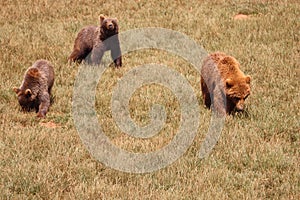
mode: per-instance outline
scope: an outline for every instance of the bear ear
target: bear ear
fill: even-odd
[[[245,78],[246,83],[249,84],[250,84],[251,80],[251,78],[248,74]]]
[[[40,76],[39,71],[37,68],[30,68],[27,73],[28,73],[28,75],[34,78],[38,78]]]
[[[234,60],[233,57],[229,56],[225,56],[225,58],[224,56],[220,62],[223,64],[227,64],[231,65],[234,64]]]
[[[226,81],[226,86],[227,88],[231,88],[234,84],[233,80],[229,78],[227,79],[226,79],[225,83]]]
[[[230,56],[226,56],[222,58],[220,62],[220,63],[228,66],[230,70],[233,70],[234,71],[236,67],[239,67],[239,63],[234,57]]]
[[[26,89],[25,91],[25,95],[28,97],[30,97],[32,95],[32,91],[30,89]]]
[[[20,91],[20,89],[16,87],[13,87],[13,90],[17,95]]]
[[[106,17],[102,14],[100,14],[99,18],[100,22],[100,26],[101,25]]]
[[[112,20],[117,23],[118,23],[118,19],[117,18],[113,18]]]

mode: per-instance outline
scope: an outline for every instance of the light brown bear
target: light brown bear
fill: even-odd
[[[251,78],[248,74],[247,77],[240,69],[240,65],[237,60],[233,57],[221,52],[211,53],[204,61],[201,71],[201,86],[203,98],[205,104],[209,109],[212,104],[212,110],[217,112],[219,114],[223,115],[232,113],[234,111],[243,111],[245,106],[244,104],[246,99],[250,94],[250,84]]]
[[[19,88],[15,87],[13,89],[17,95],[19,103],[23,111],[29,111],[35,109],[37,113],[37,117],[45,117],[50,105],[50,100],[51,90],[54,83],[54,70],[52,65],[48,61],[44,60],[37,60],[32,66],[28,68],[25,74],[23,82]]]
[[[72,52],[68,59],[71,61],[80,63],[83,60],[88,64],[96,65],[100,63],[105,51],[111,50],[111,56],[114,61],[116,67],[122,67],[122,61],[120,45],[118,35],[119,31],[119,27],[117,19],[113,18],[109,18],[103,15],[100,15],[100,26],[89,26],[85,27],[79,32],[75,41],[74,47]]]

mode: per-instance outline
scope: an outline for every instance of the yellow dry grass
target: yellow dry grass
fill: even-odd
[[[252,1],[235,0],[230,3],[222,0],[162,1],[145,0],[107,1],[81,0],[77,1],[39,0],[1,0],[0,5],[0,177],[0,199],[7,199],[300,199],[300,166],[299,162],[300,120],[299,74],[300,42],[300,6],[298,1],[292,0],[283,1],[279,0],[271,1],[260,0]],[[134,152],[146,152],[160,149],[170,141],[178,129],[180,121],[180,106],[175,96],[166,88],[156,85],[145,86],[135,91],[130,101],[130,110],[132,118],[140,125],[146,125],[150,119],[148,115],[150,106],[156,103],[165,104],[167,116],[166,124],[160,134],[148,140],[133,139],[119,130],[112,117],[110,107],[112,91],[118,81],[132,68],[148,63],[160,63],[178,71],[187,79],[193,88],[198,99],[201,115],[200,126],[193,144],[181,158],[171,165],[159,171],[143,174],[133,174],[121,172],[105,166],[93,158],[82,143],[73,123],[72,112],[72,99],[74,83],[79,66],[74,64],[69,65],[66,59],[71,52],[76,34],[83,26],[98,23],[98,17],[101,13],[118,18],[121,32],[135,28],[152,27],[161,27],[174,30],[185,34],[202,46],[209,52],[223,51],[235,57],[240,61],[243,71],[252,76],[252,93],[247,101],[247,115],[228,116],[220,139],[208,158],[201,160],[196,155],[209,126],[210,112],[202,104],[200,89],[200,76],[185,60],[158,50],[145,50],[131,53],[124,56],[124,67],[118,70],[111,68],[107,69],[98,84],[96,98],[96,106],[98,118],[103,130],[116,146]],[[42,58],[47,59],[55,65],[56,78],[53,90],[54,100],[46,119],[38,120],[33,113],[21,113],[14,93],[11,88],[20,85],[25,71],[34,61]],[[243,14],[251,17],[241,20],[234,20],[235,14]]]

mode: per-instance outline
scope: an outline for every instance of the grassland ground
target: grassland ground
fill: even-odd
[[[81,0],[77,1],[39,0],[24,1],[20,0],[1,0],[0,5],[0,172],[0,199],[7,199],[300,199],[300,98],[299,94],[300,66],[300,3],[295,0],[277,0],[271,1],[261,0],[249,1],[237,0],[229,2],[221,0],[163,1],[145,0],[107,1]],[[160,27],[180,32],[186,35],[209,52],[222,51],[235,57],[241,64],[241,69],[252,77],[251,87],[252,92],[247,101],[246,114],[228,116],[219,141],[209,156],[201,160],[197,157],[197,153],[208,129],[211,112],[203,107],[200,89],[200,75],[186,60],[159,50],[141,50],[124,55],[123,60],[124,65],[121,69],[107,68],[98,83],[95,104],[99,123],[107,135],[115,145],[132,152],[148,152],[162,148],[175,136],[180,122],[180,104],[170,89],[155,84],[143,86],[134,92],[129,104],[131,116],[137,124],[143,126],[149,123],[149,110],[153,104],[161,104],[165,106],[167,115],[166,122],[159,134],[149,140],[135,139],[122,132],[113,120],[110,106],[113,89],[117,83],[129,70],[147,63],[156,63],[163,64],[181,73],[193,88],[198,99],[200,112],[200,125],[192,145],[183,156],[170,166],[155,172],[143,174],[124,173],[105,166],[93,158],[82,143],[74,125],[72,114],[72,102],[74,82],[80,66],[67,63],[67,58],[71,52],[76,34],[83,26],[98,23],[98,17],[101,13],[118,18],[120,26],[120,32],[136,28],[151,27]],[[46,119],[37,119],[34,113],[22,113],[12,88],[20,85],[25,71],[36,59],[48,59],[55,67],[56,78],[53,90],[54,100]],[[244,14],[243,19],[234,19],[235,14]]]

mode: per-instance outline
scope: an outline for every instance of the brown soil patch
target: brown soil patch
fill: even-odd
[[[55,128],[59,127],[59,125],[53,122],[49,121],[50,122],[40,122],[40,125],[48,128]]]

